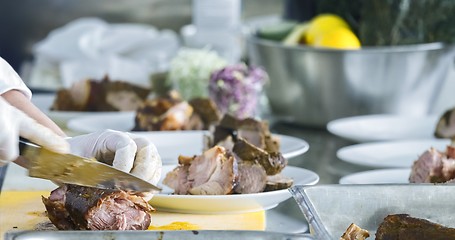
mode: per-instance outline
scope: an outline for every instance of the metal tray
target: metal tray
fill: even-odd
[[[307,234],[289,234],[273,232],[259,231],[233,231],[211,230],[204,230],[202,231],[30,231],[10,232],[5,234],[5,240],[78,240],[82,239],[99,240],[129,240],[133,239],[138,240],[177,240],[181,239],[190,240],[230,240],[235,238],[244,240],[313,240],[314,238]]]
[[[370,232],[370,239],[374,239],[374,235],[379,225],[387,215],[392,214],[405,213],[413,217],[422,218],[450,227],[455,227],[454,215],[455,189],[455,185],[412,184],[385,184],[381,185],[330,185],[308,186],[296,186],[290,189],[291,193],[303,212],[310,226],[310,231],[316,239],[339,239],[352,222]]]

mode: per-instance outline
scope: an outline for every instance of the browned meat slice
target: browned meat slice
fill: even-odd
[[[222,195],[231,193],[233,189],[235,180],[234,157],[228,154],[224,148],[219,146],[215,146],[202,154],[193,158],[182,158],[181,162],[179,158],[180,165],[171,172],[167,174],[162,183],[174,189],[175,194],[211,195]]]
[[[234,185],[234,157],[226,154],[226,150],[221,147],[217,146],[203,153],[204,154],[195,158],[189,168],[188,181],[192,182],[192,187],[189,191],[190,194],[197,195],[222,195],[230,193],[233,189]]]
[[[370,235],[368,231],[364,229],[360,228],[360,227],[353,223],[351,223],[345,232],[341,237],[340,240],[363,240],[369,237]]]
[[[239,194],[258,193],[263,191],[266,185],[266,180],[267,176],[265,171],[263,167],[259,164],[252,162],[245,161],[247,162],[242,162],[238,163],[238,168],[236,184],[234,188],[234,192]]]
[[[279,153],[268,153],[264,150],[257,147],[253,145],[241,138],[238,138],[234,145],[233,150],[232,150],[238,157],[244,161],[254,161],[258,163],[263,166],[266,171],[267,175],[274,175],[280,173],[287,164],[287,160]]]
[[[265,150],[270,153],[271,152],[280,152],[280,139],[277,137],[275,137],[270,134],[265,136]]]
[[[443,182],[447,181],[443,176],[442,170],[443,168],[443,154],[439,152],[434,148],[430,148],[430,149],[424,152],[413,164],[411,173],[409,179],[410,183],[428,183]]]
[[[454,139],[455,137],[455,108],[453,108],[448,110],[440,117],[435,130],[434,135],[439,138],[449,138]]]
[[[376,240],[413,240],[420,239],[443,240],[455,239],[455,229],[446,227],[436,223],[431,222],[427,220],[416,218],[411,217],[405,214],[388,215],[380,225],[376,233]]]
[[[455,159],[451,159],[443,158],[442,161],[442,166],[443,164],[442,170],[442,174],[443,182],[446,182],[455,178]]]
[[[49,198],[42,197],[42,200],[45,206],[47,211],[47,215],[50,220],[58,229],[63,230],[71,230],[78,229],[69,214],[65,207],[66,197],[67,186],[65,185],[52,191]]]
[[[191,188],[192,184],[188,180],[188,173],[189,165],[181,165],[177,167],[172,171],[167,174],[163,180],[163,184],[168,186],[173,189],[175,194],[183,195],[188,194],[188,193]]]
[[[264,190],[265,191],[273,191],[277,190],[286,189],[292,186],[293,182],[293,179],[283,176],[281,174],[277,174],[272,176],[267,176],[266,182],[266,186]]]
[[[270,134],[268,130],[268,124],[264,122],[259,121],[249,118],[248,118],[241,121],[240,122],[237,132],[237,136],[238,138],[242,138],[244,139],[255,146],[262,149],[265,149],[266,145],[265,144],[265,137]]]
[[[193,107],[194,111],[193,116],[196,114],[202,123],[202,127],[201,130],[203,129],[207,130],[210,126],[219,122],[221,117],[221,115],[216,105],[211,99],[207,98],[196,98],[189,101],[189,104]],[[196,128],[191,128],[194,129]]]
[[[253,145],[269,153],[276,153],[280,151],[280,141],[270,133],[268,123],[251,118],[241,119],[237,119],[229,114],[225,114],[218,124],[212,129],[211,136],[206,137],[205,142],[207,149],[216,145],[224,144],[228,141],[234,143],[238,141],[238,139],[243,139]],[[223,146],[232,147],[232,144],[223,145]],[[226,149],[230,150],[233,148],[228,148]]]
[[[181,164],[186,165],[190,165],[192,162],[196,157],[196,156],[191,157],[179,155],[178,159],[178,163]]]
[[[446,150],[446,154],[448,159],[455,159],[455,147],[450,145],[448,146],[447,146]]]
[[[160,123],[161,125],[160,130],[183,130],[188,129],[188,123],[193,112],[193,110],[191,106],[186,102],[182,102],[173,106],[164,114],[160,117]]]
[[[136,196],[120,190],[109,190],[70,185],[65,185],[53,191],[48,199],[43,197],[43,202],[46,208],[50,220],[58,229],[65,230],[144,230],[149,227],[151,220],[151,216],[150,212],[154,210],[142,197]]]
[[[148,96],[150,92],[150,89],[135,85],[127,82],[119,81],[110,81],[107,76],[100,81],[89,79],[77,82],[70,89],[63,89],[58,91],[51,109],[59,111],[129,111],[136,110]]]
[[[104,86],[104,90],[105,94],[104,99],[106,106],[104,109],[112,108],[113,111],[134,111],[138,109],[142,105],[144,101],[150,93],[149,89],[136,86],[126,82],[114,81],[108,83]],[[100,104],[98,102],[92,104]],[[99,108],[103,109],[103,105]]]
[[[175,130],[184,130],[188,128],[188,124],[193,111],[192,107],[186,102],[182,102],[178,99],[170,98],[158,98],[145,101],[143,105],[137,109],[135,119],[135,125],[133,130],[138,131],[152,131]]]

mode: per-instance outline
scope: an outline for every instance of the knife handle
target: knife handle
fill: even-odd
[[[27,169],[29,168],[29,163],[28,159],[22,156],[24,153],[25,149],[27,145],[31,145],[32,144],[31,142],[24,138],[20,137],[19,140],[19,152],[20,156],[13,162],[16,163],[18,165]]]
[[[22,155],[25,149],[26,143],[26,142],[30,142],[24,138],[20,137],[19,140],[19,154]]]

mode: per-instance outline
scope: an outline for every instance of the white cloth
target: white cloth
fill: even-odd
[[[179,39],[176,33],[170,30],[159,30],[150,25],[126,23],[111,24],[97,18],[80,18],[50,32],[46,38],[36,44],[33,49],[35,59],[28,84],[32,86],[54,89],[63,87],[68,89],[73,83],[87,78],[100,79],[107,75],[113,80],[127,81],[139,85],[150,87],[149,75],[153,73],[167,70],[169,61],[174,57],[180,45]]]
[[[4,59],[0,57],[0,95],[8,91],[13,90],[18,90],[21,92],[30,99],[32,95],[31,91],[30,90],[24,83],[20,77],[16,72]]]
[[[90,158],[93,157],[100,161],[110,165],[122,171],[130,173],[153,184],[157,184],[161,176],[162,162],[157,150],[153,143],[147,139],[133,134],[111,130],[104,130],[84,135],[78,136],[68,139],[71,147],[71,153],[81,156]],[[146,193],[143,197],[148,201],[153,195]]]
[[[0,166],[16,159],[19,154],[18,146],[19,135],[37,144],[55,152],[68,153],[70,149],[67,141],[62,137],[58,135],[51,130],[38,123],[21,111],[10,105],[7,101],[0,97],[0,128],[2,129],[0,132]]]

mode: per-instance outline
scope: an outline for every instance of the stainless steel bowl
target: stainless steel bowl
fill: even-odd
[[[429,114],[434,106],[451,67],[453,68],[454,46],[439,43],[386,47],[365,47],[360,50],[343,50],[325,49],[300,46],[292,47],[268,40],[264,40],[252,35],[247,38],[248,53],[251,64],[264,67],[270,77],[270,84],[266,87],[266,91],[272,111],[276,116],[290,117],[292,121],[300,124],[323,127],[330,121],[338,118],[356,115],[390,113],[397,114],[422,115]]]

